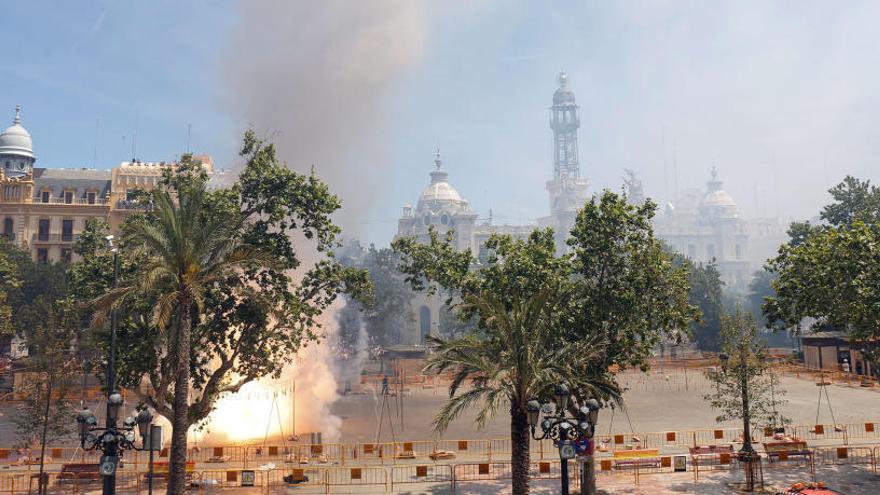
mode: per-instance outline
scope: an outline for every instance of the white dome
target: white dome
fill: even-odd
[[[33,150],[32,139],[29,133],[20,123],[20,107],[16,107],[16,113],[12,125],[0,133],[0,155],[13,155],[24,156],[34,160],[35,157]]]
[[[430,173],[431,179],[431,183],[424,189],[420,195],[417,206],[419,211],[423,211],[427,209],[435,212],[442,209],[457,213],[469,211],[468,202],[461,197],[454,187],[449,184],[447,172],[441,169],[442,165],[438,151],[435,161],[436,169]]]
[[[460,202],[462,199],[458,192],[446,181],[429,184],[422,192],[419,198],[419,202],[446,201]]]
[[[728,207],[736,207],[737,205],[734,199],[724,190],[718,190],[707,193],[703,198],[701,204],[703,206]]]
[[[722,189],[723,182],[717,179],[717,170],[713,167],[711,180],[707,182],[708,190],[700,202],[699,207],[701,213],[706,217],[715,218],[731,219],[737,217],[737,204],[731,195]]]

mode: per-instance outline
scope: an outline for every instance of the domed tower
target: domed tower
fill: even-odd
[[[430,183],[424,188],[419,197],[415,209],[408,205],[403,208],[403,215],[399,220],[397,237],[415,237],[421,242],[427,242],[429,230],[433,227],[441,235],[450,230],[454,230],[455,244],[457,249],[464,249],[472,247],[472,236],[477,215],[471,208],[468,201],[462,198],[455,188],[448,181],[448,173],[442,168],[443,164],[438,151],[434,161],[435,169],[430,172]]]
[[[34,163],[36,159],[34,154],[31,136],[25,128],[21,125],[20,106],[16,106],[15,115],[11,126],[5,129],[0,135],[0,167],[7,178],[16,178],[28,176],[32,173]]]
[[[707,183],[707,192],[703,197],[699,205],[699,211],[703,219],[710,221],[725,220],[732,220],[738,218],[737,208],[737,204],[730,194],[723,190],[723,182],[718,179],[718,174],[717,169],[713,166],[711,173],[711,178]]]

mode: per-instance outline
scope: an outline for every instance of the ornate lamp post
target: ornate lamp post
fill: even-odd
[[[83,450],[98,450],[102,452],[99,470],[103,478],[103,495],[116,495],[116,473],[120,458],[125,450],[143,450],[147,448],[151,422],[153,417],[147,408],[138,408],[133,415],[124,419],[122,427],[118,427],[118,420],[124,402],[123,398],[116,388],[115,375],[117,336],[117,311],[113,308],[110,317],[110,337],[107,373],[107,387],[108,393],[106,415],[106,426],[102,428],[98,427],[97,418],[87,407],[83,408],[77,416],[80,438],[80,444]],[[106,247],[113,255],[113,278],[111,287],[115,289],[118,281],[119,267],[118,249],[113,245],[114,235],[105,236]],[[135,434],[134,430],[136,425],[142,438],[144,447],[139,449],[135,445]]]
[[[533,438],[537,440],[552,439],[559,452],[561,461],[562,495],[569,495],[568,460],[574,458],[579,447],[591,455],[593,437],[598,418],[599,403],[594,399],[587,400],[580,408],[576,417],[566,416],[570,392],[569,388],[564,384],[560,384],[555,387],[554,394],[555,408],[549,403],[542,405],[536,400],[529,401],[527,405],[528,418]],[[541,431],[540,436],[536,434],[536,428],[540,421]],[[589,482],[583,487],[587,490],[595,490],[588,486]],[[540,419],[543,412],[544,418]]]
[[[104,477],[104,495],[111,495],[115,493],[115,476],[119,461],[123,454],[124,450],[145,450],[149,448],[150,429],[153,416],[146,407],[139,407],[129,416],[124,419],[121,427],[117,427],[115,419],[118,415],[123,405],[122,396],[117,392],[113,392],[108,399],[108,413],[114,416],[113,422],[108,417],[108,426],[104,428],[99,427],[97,419],[93,412],[85,406],[79,413],[76,419],[79,427],[80,443],[81,448],[86,451],[97,450],[102,452],[99,471]],[[140,448],[135,445],[135,427],[141,436],[142,444]]]

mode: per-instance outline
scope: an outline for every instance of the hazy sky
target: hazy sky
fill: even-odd
[[[879,2],[708,2],[419,2],[391,0],[373,3],[344,1],[178,2],[18,2],[3,6],[7,19],[5,60],[0,66],[0,119],[11,119],[14,104],[22,103],[24,124],[33,134],[40,167],[110,167],[132,156],[132,134],[137,133],[137,157],[146,161],[171,160],[187,147],[187,124],[192,124],[191,150],[212,154],[220,166],[235,167],[239,133],[249,126],[277,141],[284,160],[302,171],[314,164],[347,202],[341,222],[353,233],[382,244],[393,235],[402,204],[414,203],[428,180],[435,146],[439,145],[452,183],[482,217],[492,208],[497,219],[511,223],[530,222],[548,211],[545,183],[552,171],[548,110],[558,70],[567,70],[581,110],[580,150],[583,173],[597,189],[619,189],[624,167],[638,171],[650,195],[663,202],[689,187],[703,188],[713,162],[744,216],[812,217],[827,198],[823,192],[847,173],[880,181],[880,81]]]

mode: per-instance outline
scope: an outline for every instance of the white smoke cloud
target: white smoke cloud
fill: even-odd
[[[228,105],[235,120],[249,123],[259,132],[266,132],[278,146],[280,157],[296,170],[307,171],[314,165],[317,172],[345,202],[339,220],[345,230],[355,233],[369,215],[372,199],[382,194],[389,139],[386,118],[386,103],[396,81],[421,59],[426,32],[426,14],[421,4],[404,0],[295,2],[276,0],[260,2],[242,2],[238,8],[240,20],[230,39],[224,60]]]
[[[276,144],[280,158],[296,171],[307,172],[312,168],[343,200],[343,208],[336,219],[346,232],[356,234],[367,218],[374,198],[381,195],[387,158],[388,133],[384,109],[395,82],[420,59],[425,38],[425,12],[419,4],[403,0],[294,2],[280,1],[243,2],[238,6],[239,20],[223,56],[228,108],[236,121],[246,122]],[[250,440],[290,433],[294,413],[297,433],[322,432],[324,442],[337,440],[342,420],[331,413],[331,406],[338,398],[339,383],[358,380],[366,354],[366,339],[361,330],[356,356],[343,367],[335,366],[336,313],[342,305],[338,301],[323,318],[323,341],[303,348],[278,381],[264,380],[247,385],[241,392],[220,402],[207,428],[215,433],[207,441]],[[292,381],[296,381],[295,412],[292,400],[277,397],[276,391]]]

